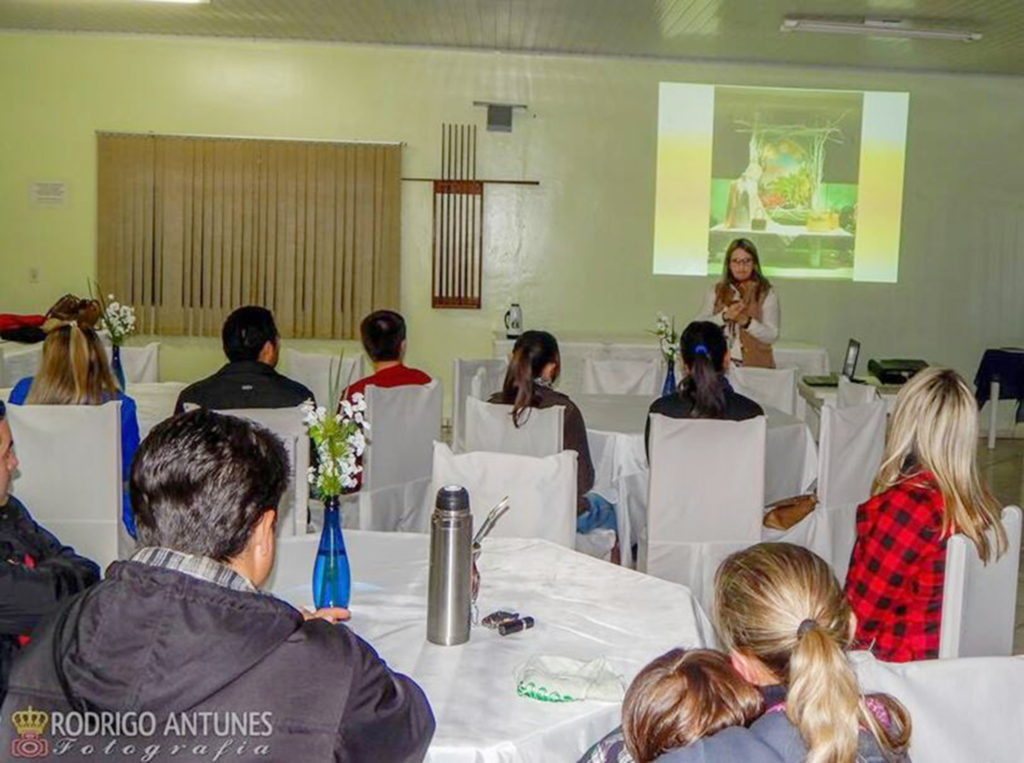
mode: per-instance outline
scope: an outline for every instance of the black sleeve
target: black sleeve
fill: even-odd
[[[575,450],[578,454],[577,483],[578,504],[581,510],[585,509],[582,497],[593,488],[595,480],[595,472],[589,448],[585,423],[582,414],[576,405],[569,400],[565,411],[563,445],[566,449]]]
[[[337,761],[387,761],[397,763],[420,761],[424,759],[435,729],[435,720],[426,696],[416,683],[406,676],[392,672],[371,647],[353,634],[357,647],[353,657],[352,685],[342,719],[335,757]]]

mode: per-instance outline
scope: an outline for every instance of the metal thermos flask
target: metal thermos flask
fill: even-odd
[[[431,522],[430,557],[427,614],[427,641],[444,646],[463,644],[469,640],[471,619],[472,518],[469,495],[464,487],[449,484],[439,489]]]

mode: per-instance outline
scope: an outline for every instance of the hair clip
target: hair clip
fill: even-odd
[[[818,625],[814,619],[807,618],[802,621],[797,630],[797,639],[801,638],[809,631],[815,629]]]

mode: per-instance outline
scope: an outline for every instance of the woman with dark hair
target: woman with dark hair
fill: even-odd
[[[680,337],[681,350],[684,367],[684,378],[676,391],[657,400],[650,406],[649,413],[656,413],[672,418],[697,418],[741,421],[764,415],[763,409],[755,402],[735,392],[726,377],[730,361],[730,352],[722,329],[714,323],[697,321],[688,325]],[[645,439],[649,447],[649,417]]]
[[[747,366],[773,368],[775,364],[771,345],[778,339],[780,330],[780,311],[777,293],[762,271],[756,246],[748,239],[739,238],[731,242],[727,249],[722,278],[707,295],[702,310],[695,320],[710,321],[724,328],[729,340],[729,348],[733,361]]]
[[[586,427],[581,412],[568,396],[552,389],[560,373],[560,356],[557,341],[553,335],[544,331],[531,330],[523,333],[514,345],[502,390],[489,399],[489,403],[512,405],[511,416],[516,427],[524,426],[533,408],[542,409],[561,405],[565,408],[564,417],[563,445],[565,449],[576,451],[578,455],[577,478],[577,532],[585,533],[598,528],[616,529],[614,506],[598,494],[590,492],[594,484],[594,469],[587,439]]]

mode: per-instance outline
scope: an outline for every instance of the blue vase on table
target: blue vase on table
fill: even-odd
[[[675,375],[675,366],[674,362],[669,363],[665,380],[662,391],[662,396],[666,396],[672,394],[676,391],[677,387]]]
[[[112,350],[112,357],[111,368],[121,392],[126,392],[125,376],[121,360],[121,347],[118,345],[113,345]]]
[[[340,499],[336,495],[324,498],[324,522],[313,574],[313,596],[316,608],[335,607],[347,608],[350,600],[351,574],[343,538],[340,519]]]

